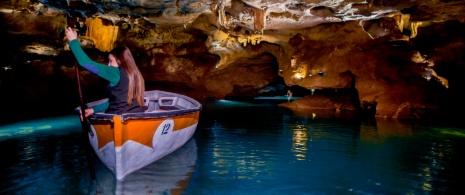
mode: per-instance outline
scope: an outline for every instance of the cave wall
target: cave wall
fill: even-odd
[[[0,47],[3,67],[0,87],[2,93],[15,94],[1,100],[14,101],[33,99],[47,99],[45,95],[56,88],[64,88],[74,80],[73,68],[74,62],[63,36],[64,27],[72,24],[79,32],[81,44],[92,59],[106,64],[107,50],[117,45],[125,45],[131,48],[147,84],[147,89],[166,89],[186,94],[200,100],[234,97],[252,97],[260,94],[281,78],[287,87],[296,86],[315,91],[318,96],[310,94],[300,94],[306,97],[283,105],[293,109],[311,108],[355,111],[364,109],[367,104],[375,106],[375,114],[380,117],[407,118],[419,118],[465,107],[461,100],[463,85],[461,74],[464,68],[464,23],[460,20],[452,20],[415,22],[413,15],[399,13],[376,19],[311,23],[309,27],[279,29],[270,28],[277,23],[266,19],[287,17],[296,21],[296,15],[279,14],[234,1],[232,5],[224,7],[212,5],[209,9],[193,16],[187,14],[179,16],[183,20],[167,21],[164,14],[151,14],[137,17],[130,14],[122,14],[114,18],[102,15],[69,17],[68,13],[36,3],[34,8],[24,9],[15,8],[13,12],[0,12],[1,25],[0,30],[2,43],[14,40],[14,44],[4,44]],[[106,84],[102,81],[81,70],[84,88],[95,90],[88,99],[100,98],[105,95],[96,89]],[[312,8],[312,13],[320,17],[334,16],[333,10],[324,7]],[[34,87],[25,87],[14,82],[34,77],[27,74],[40,75],[30,83],[44,83]],[[240,15],[251,20],[240,27],[234,18]],[[111,31],[111,35],[103,43],[99,37]],[[3,2],[2,7],[11,8],[12,4]],[[71,87],[64,94],[70,95],[75,88]],[[335,93],[346,98],[335,98]],[[55,83],[63,79],[67,82]],[[291,7],[296,10],[305,8]],[[35,72],[26,74],[27,70]]]

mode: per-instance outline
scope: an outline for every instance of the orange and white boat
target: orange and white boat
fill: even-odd
[[[144,96],[145,104],[148,108],[144,113],[127,113],[119,115],[103,113],[98,113],[94,114],[88,118],[91,128],[88,134],[90,144],[99,158],[116,176],[118,180],[122,179],[127,175],[143,167],[152,163],[176,150],[185,144],[193,135],[197,126],[202,105],[194,99],[180,94],[157,90],[146,91]],[[87,106],[90,107],[109,101],[107,99],[97,101],[88,103]]]

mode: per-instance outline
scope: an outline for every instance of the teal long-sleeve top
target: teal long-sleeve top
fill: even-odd
[[[75,56],[77,60],[78,64],[90,72],[110,82],[109,85],[114,86],[119,82],[120,78],[120,73],[117,67],[110,66],[98,63],[90,59],[85,53],[80,45],[79,41],[76,38],[68,43],[72,52]],[[108,101],[104,103],[93,107],[94,113],[103,112],[109,107],[109,103]]]

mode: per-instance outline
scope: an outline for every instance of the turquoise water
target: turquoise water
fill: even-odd
[[[196,134],[186,145],[172,154],[130,175],[122,181],[116,181],[111,172],[96,159],[92,162],[96,172],[96,181],[91,181],[86,157],[85,143],[77,116],[67,116],[31,121],[27,121],[0,127],[0,145],[3,154],[0,171],[0,194],[221,194],[463,194],[465,190],[461,183],[465,170],[463,157],[465,153],[465,129],[460,123],[454,124],[437,121],[410,121],[379,119],[362,119],[350,114],[318,111],[295,112],[269,104],[260,104],[226,101],[217,101],[204,105]]]

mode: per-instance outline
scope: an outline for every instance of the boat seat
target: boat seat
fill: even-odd
[[[183,108],[177,105],[178,97],[161,97],[158,99],[159,107],[160,109],[165,110],[179,110],[183,109]]]
[[[149,112],[154,112],[158,110],[159,108],[158,104],[158,100],[156,99],[150,99],[149,97],[145,97],[144,100],[145,105],[147,108],[146,113]]]

